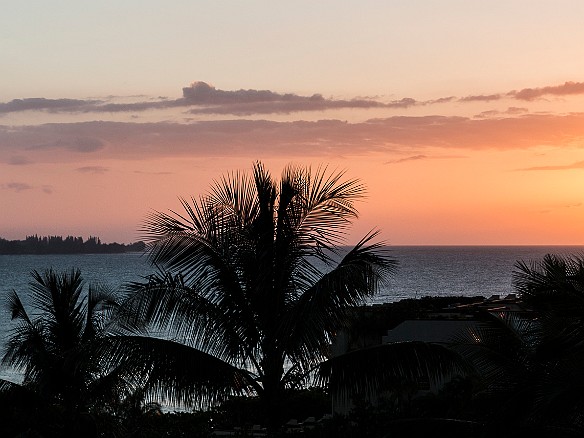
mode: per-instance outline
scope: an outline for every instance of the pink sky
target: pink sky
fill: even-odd
[[[203,195],[213,181],[229,171],[250,169],[254,160],[264,161],[276,177],[287,163],[345,169],[348,177],[360,178],[368,188],[368,198],[358,205],[361,214],[348,241],[354,242],[372,228],[381,228],[383,239],[392,244],[584,244],[584,198],[581,190],[584,172],[584,63],[580,54],[584,31],[575,16],[582,17],[582,3],[565,1],[558,9],[521,1],[499,2],[472,9],[457,1],[435,2],[443,8],[426,11],[421,6],[349,2],[354,8],[329,9],[326,22],[291,7],[287,14],[263,1],[251,2],[265,20],[242,11],[204,5],[209,22],[229,26],[233,34],[217,33],[206,20],[203,31],[183,18],[200,14],[184,2],[171,13],[155,0],[135,14],[112,4],[88,11],[64,0],[61,11],[15,7],[6,23],[7,76],[0,97],[0,237],[19,240],[30,234],[98,236],[104,241],[130,242],[140,238],[139,227],[150,210],[178,209],[178,198]],[[124,13],[134,18],[126,30],[119,21]],[[159,40],[147,32],[159,24]],[[539,31],[545,18],[547,37]],[[246,33],[252,24],[258,36]],[[52,57],[47,56],[48,47],[56,47]]]

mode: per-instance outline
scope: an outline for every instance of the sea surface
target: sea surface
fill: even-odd
[[[516,260],[533,261],[541,260],[545,254],[550,253],[565,255],[584,254],[584,246],[390,246],[390,255],[398,261],[398,272],[378,294],[370,300],[369,304],[391,302],[406,298],[429,296],[477,296],[506,295],[513,292],[512,274]],[[2,347],[12,326],[6,306],[8,292],[16,289],[25,304],[32,270],[43,271],[51,267],[58,271],[79,268],[87,284],[103,284],[113,288],[120,288],[129,281],[141,281],[154,270],[144,255],[135,253],[120,254],[46,255],[0,255],[0,343]],[[12,371],[0,368],[0,378],[6,378]]]

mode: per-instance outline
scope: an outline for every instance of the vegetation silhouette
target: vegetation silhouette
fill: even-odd
[[[106,338],[106,324],[117,304],[115,294],[106,288],[90,286],[84,295],[84,282],[78,268],[61,274],[49,269],[41,273],[33,271],[29,297],[23,301],[15,290],[9,297],[9,308],[12,318],[17,324],[11,331],[5,347],[2,364],[10,366],[23,373],[22,385],[5,381],[0,382],[4,412],[10,420],[2,424],[7,437],[10,430],[48,436],[89,436],[96,433],[96,416],[121,404],[123,397],[132,391],[132,383],[120,368],[109,369],[99,358],[100,343]]]
[[[540,261],[518,261],[513,272],[513,285],[527,311],[513,311],[485,312],[484,324],[472,332],[460,335],[453,343],[453,347],[474,365],[479,381],[474,390],[473,401],[479,408],[477,412],[486,425],[485,433],[489,436],[513,437],[520,436],[581,436],[584,432],[584,328],[584,258],[577,256],[564,257],[548,254]]]
[[[100,254],[111,253],[142,252],[145,246],[144,242],[136,242],[130,245],[115,243],[103,244],[98,237],[90,236],[85,242],[82,237],[67,236],[65,239],[61,236],[48,236],[40,237],[35,235],[33,236],[27,236],[25,240],[7,240],[0,237],[0,254],[8,255],[25,254]]]
[[[131,342],[121,341],[112,357],[119,361],[132,360],[148,363],[150,387],[161,396],[182,403],[213,403],[234,394],[256,394],[262,401],[266,421],[272,428],[282,424],[281,414],[287,388],[300,388],[306,383],[309,373],[328,356],[328,349],[336,331],[342,327],[352,309],[373,294],[395,269],[396,262],[385,253],[380,243],[371,243],[378,233],[369,233],[355,246],[346,252],[341,246],[352,220],[358,216],[353,202],[364,195],[364,187],[356,180],[343,180],[343,174],[290,166],[285,169],[279,182],[275,181],[259,161],[253,168],[253,176],[235,172],[216,182],[209,194],[191,202],[182,199],[184,214],[155,212],[147,219],[144,227],[151,261],[162,269],[143,284],[134,283],[123,307],[125,328],[137,329],[148,326],[155,331],[171,332],[174,340],[134,335]],[[325,263],[331,269],[324,274],[316,267],[315,262]],[[340,262],[333,261],[342,254]]]

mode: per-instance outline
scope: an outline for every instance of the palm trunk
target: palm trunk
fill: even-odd
[[[280,428],[284,421],[283,414],[283,410],[285,403],[284,397],[285,395],[283,386],[279,380],[271,383],[265,382],[263,400],[264,406],[264,410],[266,417],[266,424],[269,432],[274,433]]]
[[[272,354],[267,354],[263,362],[264,373],[263,384],[263,393],[262,398],[268,431],[273,432],[278,430],[285,420],[283,417],[283,410],[285,403],[285,389],[282,381],[283,369],[283,361],[278,353],[273,351]]]

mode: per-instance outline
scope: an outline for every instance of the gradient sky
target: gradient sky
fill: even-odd
[[[170,1],[136,0],[89,2],[67,1],[0,1],[0,237],[19,240],[30,234],[98,236],[104,241],[130,242],[140,238],[139,227],[149,211],[179,209],[178,198],[203,195],[215,179],[230,171],[250,169],[254,160],[262,160],[277,177],[287,163],[345,169],[348,177],[360,178],[368,188],[368,198],[358,206],[361,214],[348,241],[354,242],[372,228],[379,228],[389,244],[584,244],[584,25],[584,2],[578,0],[408,1]]]

